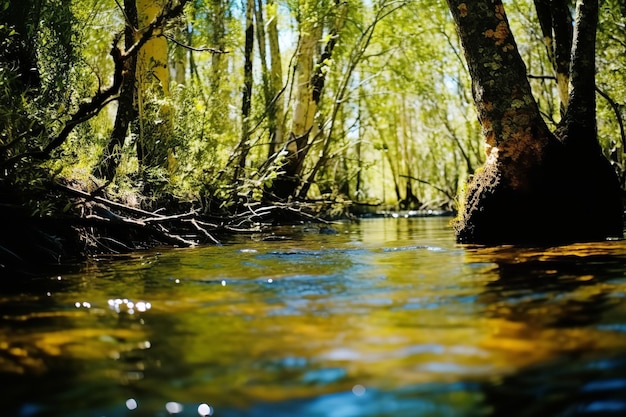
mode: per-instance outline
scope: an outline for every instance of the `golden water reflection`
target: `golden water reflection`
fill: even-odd
[[[121,261],[100,261],[86,267],[83,273],[45,280],[30,294],[5,295],[0,304],[0,373],[8,378],[20,375],[25,385],[36,379],[48,389],[44,396],[27,400],[55,408],[68,397],[80,398],[85,409],[109,410],[107,415],[124,415],[116,406],[130,411],[128,399],[137,410],[163,410],[164,404],[181,404],[180,413],[214,412],[265,407],[270,411],[307,404],[307,410],[319,405],[363,401],[370,411],[354,408],[354,415],[386,415],[391,406],[399,415],[416,405],[446,409],[483,415],[490,408],[481,392],[484,386],[495,387],[528,369],[568,358],[578,361],[626,353],[626,309],[624,304],[626,247],[623,241],[573,245],[554,248],[468,247],[456,245],[445,219],[389,219],[337,225],[338,234],[328,235],[300,228],[282,228],[274,232],[287,238],[270,242],[241,238],[224,246],[141,254]],[[14,385],[6,402],[19,409],[19,401],[26,401],[26,388]],[[63,390],[57,389],[59,375],[64,375]]]

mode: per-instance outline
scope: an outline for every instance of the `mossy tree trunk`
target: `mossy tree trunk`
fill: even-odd
[[[569,106],[556,132],[551,132],[542,118],[528,82],[525,65],[519,53],[502,4],[500,0],[477,0],[465,3],[459,0],[448,0],[463,46],[473,85],[473,95],[486,143],[487,159],[482,169],[474,175],[465,192],[464,201],[455,224],[458,241],[462,243],[495,244],[508,243],[553,243],[582,240],[593,240],[623,235],[623,212],[620,189],[615,173],[602,153],[597,138],[595,115],[594,69],[595,63],[595,36],[598,8],[598,0],[578,0],[572,47],[572,64],[569,71],[570,87]]]

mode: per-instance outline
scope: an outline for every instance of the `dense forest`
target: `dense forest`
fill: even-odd
[[[250,230],[267,219],[328,218],[358,214],[373,209],[457,211],[466,184],[485,162],[484,126],[479,123],[466,57],[448,4],[442,0],[285,0],[25,0],[0,2],[0,205],[8,231],[0,240],[3,259],[20,258],[19,247],[33,244],[33,236],[26,233],[28,226],[38,224],[36,244],[47,257],[58,258],[59,230],[66,221],[80,237],[80,252],[133,250],[143,232],[164,243],[186,244],[216,240],[216,233]],[[543,122],[555,130],[561,121],[568,82],[565,74],[561,31],[571,32],[576,8],[572,1],[513,0],[505,2],[508,20]],[[626,186],[624,113],[626,108],[626,5],[620,0],[600,0],[595,45],[595,86],[598,141],[623,190]]]

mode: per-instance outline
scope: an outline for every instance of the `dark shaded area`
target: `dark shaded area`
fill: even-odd
[[[25,92],[36,90],[41,87],[41,76],[38,69],[38,63],[36,51],[36,44],[32,39],[38,30],[39,18],[42,8],[39,1],[27,0],[9,2],[0,12],[0,23],[4,23],[8,28],[0,28],[2,35],[6,37],[0,50],[0,62],[9,68],[14,70],[17,75],[11,87],[16,91]],[[28,23],[32,21],[36,22],[31,27]],[[12,32],[6,29],[12,28]]]
[[[623,238],[624,221],[623,216],[622,193],[617,176],[607,160],[598,150],[595,154],[572,145],[552,142],[546,151],[543,161],[526,172],[527,184],[523,187],[514,187],[506,181],[506,173],[516,161],[500,161],[494,166],[488,166],[477,174],[469,186],[463,214],[456,226],[458,243],[499,244],[506,243],[529,244],[556,244],[580,241],[596,241],[612,237]]]
[[[31,276],[45,274],[53,274],[59,271],[65,270],[75,262],[82,260],[84,256],[84,247],[81,247],[81,241],[78,231],[69,225],[55,219],[34,218],[27,215],[21,207],[0,207],[0,217],[11,220],[6,222],[0,235],[0,274],[9,281],[21,276]],[[2,285],[8,285],[7,281]]]
[[[626,254],[586,254],[582,248],[576,254],[568,253],[565,246],[562,252],[537,250],[536,255],[524,258],[521,248],[502,249],[501,253],[476,251],[478,259],[496,259],[499,279],[488,284],[479,300],[487,306],[485,315],[513,322],[528,323],[535,329],[593,329],[609,340],[613,331],[616,339],[623,335],[624,327],[609,320],[607,314],[623,302],[622,297],[612,295],[609,290],[591,293],[586,297],[569,297],[574,291],[623,278],[623,266],[626,261]],[[616,348],[604,353],[598,347],[590,346],[590,350],[581,345],[576,348],[562,346],[557,359],[536,365],[488,383],[481,384],[485,404],[489,406],[491,416],[524,417],[547,416],[626,416],[626,352]]]
[[[626,415],[626,353],[611,357],[572,357],[528,369],[505,378],[496,383],[483,386],[485,401],[492,406],[492,416],[525,417],[552,416],[556,417],[585,416],[621,416]]]

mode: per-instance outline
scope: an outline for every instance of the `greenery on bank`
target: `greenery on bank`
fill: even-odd
[[[474,109],[470,81],[457,35],[444,0],[377,0],[372,2],[329,0],[168,1],[126,0],[20,1],[0,0],[0,203],[6,222],[18,216],[55,223],[68,217],[83,218],[81,236],[96,228],[103,235],[112,231],[97,222],[144,222],[151,218],[185,215],[206,225],[148,221],[163,244],[182,239],[211,241],[218,231],[252,228],[265,221],[347,216],[371,208],[456,210],[456,197],[484,159],[483,139]],[[602,0],[597,52],[598,129],[603,149],[618,174],[624,189],[626,183],[624,118],[626,99],[626,7],[620,0]],[[560,120],[558,92],[532,1],[520,0],[505,5],[542,113],[552,127]],[[137,238],[107,237],[117,243],[100,243],[99,250],[122,249]],[[5,235],[0,245],[9,251],[11,238]]]

